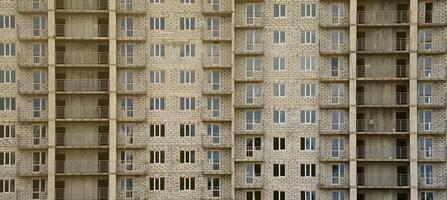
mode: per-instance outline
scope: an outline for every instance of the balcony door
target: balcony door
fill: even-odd
[[[59,37],[63,37],[65,36],[66,28],[66,20],[62,18],[58,18],[55,20],[56,26],[56,36]]]
[[[98,111],[97,116],[93,116],[95,117],[104,118],[108,118],[109,114],[108,113],[109,99],[98,99],[98,109],[97,107]]]
[[[408,9],[408,5],[406,4],[398,4],[397,7],[396,19],[396,23],[407,23],[409,22]]]
[[[61,119],[65,118],[65,102],[66,104],[65,100],[56,100],[56,118]]]
[[[99,179],[97,183],[98,193],[97,191],[98,196],[98,200],[108,200],[108,180],[106,179]]]
[[[407,33],[405,32],[397,32],[396,35],[396,49],[394,50],[399,51],[406,51],[407,49]]]
[[[55,195],[55,199],[58,200],[62,200],[66,199],[64,198],[65,182],[65,181],[55,181],[55,191],[56,189]]]
[[[366,33],[364,32],[357,32],[357,51],[365,51],[366,49]]]
[[[55,49],[56,53],[56,64],[65,64],[65,53],[66,49],[65,46],[61,45],[56,45]]]
[[[408,200],[409,198],[408,197],[408,193],[397,193],[397,200]]]
[[[108,145],[108,141],[109,127],[108,125],[101,125],[99,126],[98,127],[98,131],[99,137],[98,139],[99,145],[104,146]]]
[[[98,72],[99,89],[101,91],[108,91],[109,88],[108,87],[109,72],[108,71],[104,71],[102,72]]]
[[[357,23],[360,24],[365,24],[365,6],[363,5],[358,5],[357,8]]]
[[[65,144],[65,140],[66,128],[64,127],[56,127],[56,145],[59,146],[64,146]]]
[[[262,8],[260,4],[247,4],[246,7],[246,21],[245,21],[247,25],[253,25],[255,23],[255,19],[261,17]]]
[[[408,143],[407,139],[396,139],[396,158],[399,159],[408,159]]]
[[[65,171],[65,154],[57,154],[55,155],[56,167],[56,173],[64,173]]]
[[[408,104],[408,99],[407,97],[408,93],[408,89],[407,85],[396,85],[396,103],[399,105],[404,105]]]
[[[98,172],[103,173],[104,173],[108,172],[109,164],[108,162],[109,158],[109,153],[107,152],[98,152]]]
[[[109,51],[109,46],[106,44],[102,44],[98,45],[98,58],[97,56],[98,60],[98,64],[108,64],[109,59],[108,55]]]
[[[396,120],[395,131],[398,132],[407,132],[408,130],[408,125],[409,127],[408,120],[408,116],[407,112],[396,112],[395,117],[396,115]]]
[[[424,17],[423,19],[425,23],[432,23],[433,21],[433,3],[429,2],[421,2],[419,8],[420,6],[420,13],[422,13]]]
[[[397,166],[397,186],[408,186],[408,182],[409,178],[408,166]]]
[[[397,59],[396,62],[396,77],[399,78],[403,78],[407,77],[407,60],[405,59]]]
[[[108,27],[109,19],[107,18],[98,18],[98,37],[108,37]]]

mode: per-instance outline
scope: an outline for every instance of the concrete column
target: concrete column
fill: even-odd
[[[356,24],[357,8],[357,0],[351,0],[349,6],[349,53],[350,51],[349,60],[349,180],[349,199],[357,199],[357,174],[356,170],[357,166],[356,155],[356,117],[357,113],[356,100],[356,61],[357,57],[356,52],[357,28]]]
[[[48,167],[47,166],[48,173],[47,182],[48,186],[47,189],[48,194],[47,199],[50,200],[55,200],[55,136],[56,138],[55,129],[56,106],[55,104],[56,100],[55,87],[56,83],[55,76],[55,9],[55,4],[54,0],[48,0],[48,11],[47,15],[48,29],[48,85],[48,129],[47,127],[48,135],[48,157],[47,155],[48,163],[47,161]]]
[[[409,144],[410,170],[410,200],[418,200],[418,180],[417,146],[417,81],[417,47],[418,25],[417,23],[418,19],[418,0],[410,0],[410,32],[409,39],[410,43],[409,72],[410,83],[409,84],[409,99],[410,107],[409,111],[410,127],[409,126],[410,134]]]
[[[235,97],[234,92],[231,98],[232,120],[233,118],[231,125],[231,144],[233,148],[231,150],[231,171],[233,172],[231,175],[231,199],[235,199],[235,172],[234,174],[235,169],[234,154],[235,156],[234,150],[235,152],[234,145],[234,135],[235,129],[234,129],[236,121],[235,118],[235,111],[234,107]],[[234,30],[235,24],[235,17],[236,17],[234,13],[235,11],[235,1],[232,1],[232,10],[233,12],[231,18],[231,24],[232,30],[231,35],[233,39],[232,38],[231,45],[231,52],[235,51],[235,28]],[[235,65],[235,58],[233,53],[231,55],[231,88],[233,92],[234,90],[235,92],[234,81],[234,77],[235,69],[234,71]]]
[[[109,91],[109,143],[109,200],[116,200],[116,194],[117,180],[116,176],[117,154],[116,144],[117,132],[117,124],[116,120],[117,116],[117,95],[116,91],[117,77],[117,67],[116,69],[117,58],[116,23],[116,0],[109,0]]]

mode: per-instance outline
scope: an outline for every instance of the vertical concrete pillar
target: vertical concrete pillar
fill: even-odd
[[[47,103],[48,109],[48,154],[47,158],[48,160],[47,165],[48,175],[47,179],[48,189],[48,200],[55,200],[55,136],[56,138],[55,129],[56,106],[55,104],[56,100],[55,87],[56,82],[55,78],[55,13],[55,4],[54,0],[48,0],[47,23],[48,21],[48,53],[47,51],[48,59],[48,105]]]
[[[109,0],[109,116],[109,179],[109,200],[116,200],[116,194],[117,180],[116,176],[117,154],[116,144],[117,132],[117,124],[116,120],[117,116],[117,95],[116,91],[117,77],[117,69],[116,67],[117,55],[116,16],[116,0]]]
[[[235,199],[235,173],[234,150],[235,152],[234,146],[234,142],[235,122],[236,124],[235,117],[235,110],[233,105],[235,104],[235,97],[234,93],[235,89],[234,84],[234,77],[235,69],[234,71],[235,63],[235,58],[233,53],[231,55],[231,90],[233,91],[231,99],[232,119],[233,119],[231,125],[231,146],[233,147],[231,150],[231,171],[233,172],[231,175],[231,199]],[[231,25],[232,29],[231,34],[232,38],[231,45],[231,52],[235,51],[235,28],[234,30],[235,24],[235,1],[232,1],[231,9],[232,7]]]

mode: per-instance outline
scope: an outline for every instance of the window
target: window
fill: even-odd
[[[156,4],[160,4],[164,3],[164,0],[149,0],[150,3]]]
[[[344,4],[340,3],[332,3],[331,6],[331,23],[334,24],[340,24],[344,22],[345,18],[345,8]]]
[[[302,164],[300,165],[301,171],[301,177],[315,177],[316,175],[316,164]]]
[[[15,138],[16,136],[15,129],[15,125],[11,124],[0,124],[0,138]]]
[[[345,192],[341,191],[334,191],[336,192],[332,192],[332,200],[344,200]]]
[[[330,32],[331,38],[331,50],[337,51],[342,50],[342,49],[344,46],[344,32],[340,31],[332,31]]]
[[[193,151],[180,151],[180,163],[195,163],[195,151],[191,150]]]
[[[262,85],[260,84],[247,84],[246,86],[245,103],[247,104],[251,104],[258,103],[258,101],[256,100],[260,99],[260,98],[262,94]]]
[[[151,190],[164,190],[165,188],[165,178],[161,177],[153,178],[151,176],[149,186],[150,191]]]
[[[429,104],[433,103],[432,102],[432,97],[433,87],[431,83],[422,83],[418,85],[418,103]]]
[[[133,165],[134,155],[132,151],[121,151],[120,154],[119,162],[124,166],[125,171],[132,171],[133,169]]]
[[[195,178],[193,177],[183,178],[185,177],[180,177],[180,190],[195,190]]]
[[[150,83],[159,84],[164,83],[165,81],[165,71],[159,70],[151,70],[149,74],[150,74]]]
[[[195,18],[193,17],[180,17],[180,30],[195,30]]]
[[[251,78],[255,76],[258,71],[259,73],[262,69],[262,63],[261,58],[257,57],[250,57],[245,59],[246,63],[245,61],[246,72],[245,76],[248,78]]]
[[[419,154],[423,153],[424,158],[432,158],[433,156],[433,139],[432,137],[428,137],[422,136],[424,137],[418,137],[418,142]]]
[[[150,127],[150,137],[164,137],[165,135],[165,125],[163,124],[151,124]]]
[[[286,121],[286,116],[285,111],[281,110],[274,110],[273,122],[276,124],[284,124]]]
[[[133,37],[133,24],[134,22],[133,17],[122,17],[120,20],[121,25],[121,29],[122,33],[125,37]]]
[[[208,177],[207,184],[207,189],[212,192],[212,197],[220,197],[220,178]]]
[[[32,155],[33,155],[32,166],[32,171],[35,172],[40,172],[41,167],[46,164],[46,152],[33,152]]]
[[[218,124],[208,124],[207,132],[207,136],[211,138],[213,144],[220,144],[220,125]]]
[[[273,164],[273,176],[276,177],[285,177],[285,164]]]
[[[122,97],[121,100],[121,116],[124,117],[133,117],[134,115],[134,99],[131,97]]]
[[[190,4],[195,3],[195,0],[180,0],[180,3],[185,4]]]
[[[46,55],[47,50],[46,49],[46,44],[37,43],[33,43],[35,44],[32,44],[32,52],[33,62],[34,64],[38,64],[42,63],[43,59]]]
[[[15,83],[16,81],[16,71],[14,70],[5,70],[1,69],[0,72],[0,83]]]
[[[180,53],[180,57],[195,57],[195,44],[184,44],[181,46]]]
[[[207,109],[209,112],[207,113],[211,113],[211,117],[220,117],[220,98],[216,97],[211,97],[213,98],[208,98],[208,102]]]
[[[331,116],[331,130],[334,131],[339,131],[344,127],[345,119],[345,113],[342,111],[332,111]]]
[[[339,57],[333,57],[335,58],[331,58],[331,74],[330,72],[331,77],[340,77],[341,73],[341,72],[343,69],[343,59]]]
[[[150,151],[150,163],[155,164],[161,164],[165,163],[165,151]]]
[[[420,74],[425,77],[432,77],[433,73],[433,58],[431,57],[420,56],[419,58],[418,56],[418,69]]]
[[[123,135],[125,139],[126,144],[133,144],[134,142],[133,138],[134,134],[134,128],[132,124],[122,124],[121,127],[121,132]]]
[[[220,37],[220,18],[218,17],[209,17],[211,18],[207,18],[207,29],[212,35],[212,37]]]
[[[273,150],[284,150],[286,149],[285,145],[286,147],[286,139],[284,138],[274,137],[273,140]]]
[[[0,179],[0,193],[11,193],[15,192],[15,179]]]
[[[134,183],[132,178],[126,178],[122,177],[124,178],[120,178],[120,187],[121,191],[125,191],[124,192],[125,199],[133,199],[133,187]]]
[[[44,35],[44,31],[46,28],[46,16],[33,16],[32,19],[32,36],[40,36]]]
[[[433,183],[433,165],[431,164],[420,164],[419,167],[419,177],[423,179],[423,184],[426,185],[432,185]]]
[[[273,191],[273,200],[286,200],[285,195],[285,191]]]
[[[0,111],[7,111],[16,110],[16,98],[12,97],[0,97]]]
[[[217,71],[210,71],[206,74],[208,74],[207,78],[208,88],[212,90],[216,91],[220,90],[221,81],[221,72]]]
[[[276,44],[285,44],[285,40],[286,34],[285,36],[285,31],[274,31],[274,38],[273,43]]]
[[[345,175],[345,166],[341,164],[336,164],[338,165],[332,165],[332,184],[340,184]]]
[[[301,17],[316,17],[316,4],[314,3],[309,3],[305,4],[301,4]]]
[[[274,4],[273,6],[274,12],[273,10],[274,16],[274,17],[281,18],[286,16],[286,5],[282,4]]]
[[[247,138],[245,139],[246,151],[246,157],[253,157],[254,155],[254,151],[258,151],[262,149],[262,139],[260,137],[257,137],[253,138]]]
[[[150,44],[150,50],[149,48],[150,57],[164,57],[165,55],[165,45],[163,44]]]
[[[300,111],[300,122],[303,124],[315,124],[316,122],[316,112],[313,110],[304,110]]]
[[[214,65],[220,65],[221,63],[220,49],[220,45],[218,44],[210,44],[207,49],[207,53],[209,58],[206,59],[211,59],[211,64]],[[209,62],[208,60],[207,62]]]
[[[123,88],[127,91],[131,91],[134,90],[134,85],[135,73],[134,71],[126,70],[125,70],[120,72],[121,87],[125,87]]]
[[[245,182],[246,184],[250,184],[254,183],[254,177],[261,177],[261,164],[256,164],[248,163],[250,164],[246,164]]]
[[[208,151],[207,154],[208,164],[211,165],[212,169],[215,170],[219,170],[220,168],[220,152],[218,151]]]
[[[331,92],[331,96],[330,103],[333,104],[339,104],[343,102],[344,92],[344,85],[342,84],[331,84],[330,87]]]
[[[315,137],[301,137],[300,140],[300,144],[301,150],[311,151],[315,150],[316,146],[316,141]]]
[[[188,84],[195,83],[195,70],[181,70],[180,73],[180,83],[184,83]]]
[[[284,71],[285,69],[285,64],[286,66],[285,59],[286,58],[280,57],[274,57],[274,63],[273,61],[274,70],[277,71]]]
[[[263,42],[262,32],[260,31],[247,31],[246,34],[246,50],[249,51],[257,51],[262,50],[262,40]]]
[[[315,44],[316,42],[316,31],[301,31],[300,34],[300,38],[301,44]]]
[[[180,137],[194,137],[195,135],[195,133],[196,129],[194,124],[180,124]]]
[[[245,200],[261,200],[261,191],[246,191],[246,196]]]
[[[15,165],[15,152],[0,152],[0,165]]]
[[[150,25],[150,30],[164,30],[165,28],[165,18],[163,17],[150,17],[149,21]]]
[[[37,118],[42,116],[42,112],[46,110],[46,99],[44,98],[34,98],[33,100],[32,98],[33,106],[33,117],[37,117]]]
[[[132,44],[122,44],[121,47],[121,57],[125,60],[125,64],[133,64],[134,60],[134,45]]]
[[[5,29],[15,28],[15,16],[11,15],[13,16],[6,16],[0,15],[0,28]]]
[[[315,58],[316,57],[300,57],[300,66],[301,70],[306,71],[310,71],[315,70],[316,63]]]
[[[32,10],[39,10],[40,8],[40,0],[32,0]]]
[[[275,97],[285,97],[286,95],[286,88],[285,84],[273,84],[274,94]]]
[[[45,179],[33,179],[32,182],[32,188],[33,186],[32,193],[32,199],[42,199],[41,194],[44,195],[46,190]]]
[[[420,110],[418,111],[419,125],[419,129],[423,130],[424,131],[429,131],[433,130],[433,123],[432,118],[433,114],[431,110]]]
[[[334,158],[339,158],[342,154],[344,150],[344,140],[343,138],[335,137],[336,138],[331,138],[331,157]]]
[[[301,191],[301,200],[316,200],[316,192],[314,191]]]
[[[433,192],[421,192],[420,198],[422,199],[420,200],[434,200],[434,196]]]
[[[181,97],[180,100],[180,110],[195,110],[195,98],[193,97]]]
[[[164,110],[165,108],[165,99],[162,97],[151,97],[150,100],[150,106],[149,104],[150,110]]]
[[[0,56],[16,56],[16,47],[15,43],[0,43]]]
[[[245,118],[246,130],[253,130],[257,128],[257,127],[261,125],[261,111],[246,111],[245,114]]]
[[[433,46],[433,31],[431,30],[421,30],[419,31],[418,40],[419,44],[419,48],[423,50],[432,50]]]
[[[316,86],[314,83],[309,83],[307,84],[301,84],[300,91],[300,96],[305,97],[313,97],[315,96]]]
[[[246,15],[245,22],[247,25],[251,25],[255,24],[255,20],[256,22],[260,17],[261,19],[262,13],[262,5],[258,4],[247,4],[246,7]]]

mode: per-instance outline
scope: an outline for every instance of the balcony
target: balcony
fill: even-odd
[[[87,191],[83,190],[74,189],[74,187],[66,188],[57,188],[56,186],[55,191],[55,199],[60,200],[78,200],[82,199],[97,200],[103,200],[108,199],[108,195],[109,191],[107,187],[88,188],[88,190]]]
[[[338,55],[349,54],[349,44],[347,43],[333,43],[329,41],[320,41],[319,46],[319,50],[320,54],[327,55]]]
[[[418,187],[422,189],[440,189],[444,190],[447,186],[447,180],[445,174],[441,174],[443,175],[436,175],[438,176],[431,175],[424,177],[418,177]]]
[[[59,120],[84,120],[88,121],[94,119],[98,120],[102,119],[106,120],[109,116],[109,110],[108,106],[56,106],[56,119]]]
[[[16,192],[16,200],[29,199],[43,200],[47,200],[48,199],[48,195],[46,191],[37,192],[35,193],[29,191],[31,190],[24,189],[22,190],[16,189],[15,194]]]
[[[77,66],[81,67],[84,66],[88,67],[97,66],[107,66],[109,63],[109,53],[107,52],[56,52],[56,65],[61,66]]]
[[[59,79],[57,80],[56,81],[56,90],[57,92],[78,93],[91,93],[91,92],[95,93],[99,92],[106,93],[109,89],[109,80],[105,79]]]
[[[265,133],[265,129],[263,123],[261,123],[261,121],[255,123],[251,120],[247,120],[244,118],[240,119],[235,119],[236,122],[237,120],[237,125],[235,125],[235,133],[233,134],[250,135],[259,134],[263,134]]]
[[[446,39],[438,38],[433,38],[428,42],[418,42],[418,53],[421,54],[443,54],[447,53],[447,41]]]
[[[89,26],[87,26],[79,24],[73,25],[61,24],[57,24],[55,25],[56,31],[56,39],[69,40],[105,40],[107,39],[109,35],[108,30],[109,32],[109,25],[107,24],[97,24]]]
[[[409,123],[410,123],[408,119],[358,119],[357,122],[357,132],[362,133],[405,133],[409,131]]]
[[[18,38],[21,40],[47,40],[48,38],[48,31],[46,28],[36,29],[34,28],[32,24],[27,24],[21,23],[16,25],[17,33]]]
[[[202,174],[211,175],[228,175],[232,174],[231,167],[231,163],[229,160],[225,160],[224,162],[218,160],[213,162],[212,160],[202,160],[202,167],[201,165]]]
[[[222,135],[215,136],[209,135],[203,135],[202,138],[202,144],[203,148],[207,148],[218,149],[222,148],[227,149],[231,149],[232,146],[231,141],[232,138],[230,136]]]
[[[117,13],[120,14],[146,14],[146,1],[144,0],[132,0],[132,2],[130,4],[129,1],[117,1],[117,7],[116,5]]]
[[[202,1],[201,10],[202,14],[207,15],[231,15],[232,11],[232,5],[230,1],[219,1],[218,3],[214,3],[214,1]]]
[[[394,39],[386,38],[358,38],[357,41],[357,53],[374,54],[395,53],[408,53],[409,51],[409,42],[408,38],[392,38]]]
[[[358,146],[357,149],[357,157],[358,161],[404,161],[409,160],[409,148],[406,146],[387,146],[386,148],[377,146]]]
[[[337,162],[342,161],[348,161],[349,157],[349,153],[347,149],[340,150],[336,150],[328,149],[328,147],[323,148],[320,148],[319,153],[319,157],[317,158],[321,161],[333,161]]]
[[[249,108],[260,108],[264,107],[265,103],[264,102],[264,97],[262,96],[254,96],[252,97],[240,97],[236,99],[234,105],[232,105],[236,108],[240,108],[242,109]]]
[[[107,174],[109,169],[109,161],[107,160],[75,160],[57,161],[56,159],[55,164],[56,175],[88,175],[103,174]]]
[[[324,13],[320,13],[319,22],[319,26],[323,28],[334,28],[349,27],[349,15],[347,14],[343,14],[340,16],[333,16],[329,14]],[[324,16],[322,15],[325,14]]]
[[[208,53],[203,53],[201,59],[201,61],[203,68],[232,68],[231,59],[226,57],[226,56],[221,54],[217,55],[212,55]]]
[[[141,42],[146,40],[146,36],[147,32],[145,25],[142,23],[135,22],[139,24],[134,25],[137,26],[141,25],[142,27],[135,28],[131,29],[121,29],[121,28],[117,30],[117,40],[122,41],[137,41]]]
[[[145,168],[146,164],[142,161],[134,160],[117,160],[117,173],[121,175],[142,175],[147,173]]]
[[[48,137],[34,138],[31,133],[28,134],[24,134],[16,135],[16,136],[18,140],[18,148],[21,149],[44,149],[48,148]]]
[[[224,112],[221,110],[209,110],[205,108],[201,111],[201,115],[202,121],[213,122],[231,122],[232,120],[232,119],[228,112]]]
[[[372,81],[379,80],[393,80],[408,79],[408,77],[409,69],[407,65],[397,65],[393,67],[381,67],[375,66],[371,67],[371,66],[360,65],[356,67],[357,79],[360,80],[374,80]]]
[[[418,96],[417,99],[418,107],[422,107],[431,108],[439,107],[441,108],[446,106],[446,102],[445,99],[444,94],[440,94],[443,96]]]
[[[405,188],[409,188],[410,178],[411,177],[407,174],[398,174],[392,175],[386,174],[386,175],[362,173],[357,173],[357,184],[358,188],[383,188],[383,189],[387,188],[392,189]]]
[[[234,75],[234,81],[239,83],[256,82],[263,82],[265,78],[265,71],[262,69],[246,70],[246,69],[244,70],[238,70]]]
[[[20,160],[20,161],[16,163],[17,169],[17,176],[24,177],[42,177],[47,176],[48,172],[48,168],[47,164],[33,163],[32,159],[30,157],[29,160]]]
[[[47,110],[37,110],[32,107],[18,107],[17,110],[17,116],[19,121],[26,122],[38,122],[47,121],[48,119],[48,114]]]
[[[438,162],[445,162],[447,157],[446,150],[446,148],[444,147],[439,147],[423,148],[419,147],[418,152],[418,161]]]
[[[378,10],[374,11],[358,11],[357,14],[357,25],[360,26],[407,26],[409,25],[410,15],[410,11],[402,10]]]
[[[19,51],[18,53],[17,51],[17,62],[20,67],[32,67],[36,68],[39,67],[47,67],[48,65],[48,57],[46,56],[34,56],[32,52]]]
[[[221,27],[220,30],[207,30],[209,29],[202,30],[202,40],[207,41],[213,42],[220,41],[231,41],[231,28],[227,27]]]
[[[390,94],[384,93],[357,93],[356,97],[357,101],[357,105],[360,107],[407,107],[409,102],[408,92],[394,92]]]
[[[236,48],[235,53],[237,55],[253,56],[256,55],[263,55],[264,53],[264,45],[261,43],[255,44],[251,43],[247,43],[244,47],[240,48]]]
[[[245,145],[241,146],[235,146],[234,148],[236,149],[235,152],[234,158],[235,162],[263,162],[265,159],[264,154],[264,150],[261,146],[260,148],[256,147],[258,149],[250,149],[250,147],[246,147]]]
[[[447,123],[446,123],[443,118],[442,120],[436,121],[432,121],[420,123],[418,123],[418,132],[422,134],[445,134],[447,129]]]
[[[132,107],[132,109],[124,109],[121,107],[122,108],[117,111],[117,120],[122,121],[142,121],[146,120],[146,109],[142,108],[143,107],[138,108]]]
[[[261,176],[263,175],[248,177],[245,175],[241,175],[243,176],[238,176],[235,181],[235,188],[242,189],[260,189],[264,188],[264,178]]]
[[[122,55],[117,55],[117,66],[122,67],[126,67],[133,68],[131,67],[138,68],[142,68],[146,67],[146,60],[147,56],[145,52],[143,51],[137,51],[130,55],[126,55],[128,56]]]
[[[37,83],[25,81],[18,80],[17,83],[17,89],[19,94],[46,94],[48,91],[48,85],[46,82],[42,83]]]
[[[56,133],[56,144],[57,148],[108,148],[109,140],[109,135],[106,133]]]
[[[228,84],[222,83],[203,83],[202,86],[202,93],[208,95],[231,95],[232,93],[231,86],[228,82]]]
[[[336,70],[331,69],[331,66],[321,66],[319,69],[319,80],[322,81],[331,81],[329,82],[338,81],[348,81],[349,79],[349,66],[345,66],[347,65],[345,63],[344,66],[340,67],[343,69],[334,69]]]
[[[434,64],[432,67],[428,68],[418,68],[418,73],[417,71],[418,76],[418,80],[440,80],[442,81],[447,80],[447,68],[444,66],[446,65],[438,64]]]
[[[55,2],[55,7],[57,12],[80,13],[103,12],[108,12],[109,7],[108,5],[108,1],[106,0],[61,0]]]
[[[446,11],[447,10],[435,10],[431,11],[424,11],[419,13],[418,18],[418,25],[421,26],[446,26],[447,24],[447,15],[445,15]]]
[[[326,173],[328,172],[323,172],[319,174],[318,187],[321,188],[334,189],[338,188],[342,189],[345,188],[349,188],[349,179],[348,174],[349,173],[345,172],[344,176],[335,177],[331,174]]]
[[[118,200],[143,200],[148,199],[146,196],[146,192],[144,191],[140,191],[133,188],[129,188],[125,190],[121,189],[117,191],[116,198]]]
[[[262,12],[238,12],[240,13],[235,13],[235,28],[240,28],[238,29],[247,28],[247,29],[254,28],[263,28],[264,26],[264,13]]]
[[[146,94],[146,84],[141,82],[119,82],[119,83],[117,86],[117,93],[120,94]]]
[[[318,129],[319,134],[348,134],[349,132],[349,124],[347,119],[346,121],[338,123],[334,123],[322,122],[319,124],[319,131]]]
[[[46,13],[47,11],[47,1],[40,1],[37,3],[33,3],[33,1],[25,0],[17,0],[16,3],[17,3],[16,6],[18,12],[29,13]]]
[[[318,101],[320,107],[323,108],[347,108],[349,105],[349,96],[347,95],[342,94],[340,95],[334,95],[326,96],[328,95],[320,96],[320,97]]]

